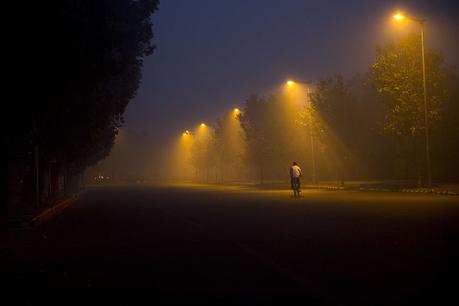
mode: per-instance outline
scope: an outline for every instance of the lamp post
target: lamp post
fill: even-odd
[[[310,126],[309,133],[311,152],[311,175],[312,183],[317,185],[316,167],[315,150],[315,146],[314,137],[312,129],[312,120],[313,120],[311,111],[310,113],[309,111],[309,118]],[[305,84],[306,85],[307,98],[306,100],[310,107],[312,107],[309,97],[309,86],[312,82],[302,81],[298,81],[288,80],[286,83],[287,86],[291,88],[297,83]]]
[[[429,127],[428,113],[427,96],[426,76],[425,59],[425,51],[424,25],[427,20],[420,18],[415,18],[398,13],[393,16],[395,20],[400,22],[406,19],[416,22],[420,25],[421,39],[421,48],[422,66],[423,90],[424,110],[425,132],[425,147],[426,157],[427,179],[428,188],[432,188],[431,167],[430,150]]]

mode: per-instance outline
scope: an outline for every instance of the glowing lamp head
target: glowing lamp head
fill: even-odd
[[[402,14],[400,13],[396,13],[398,14],[393,15],[393,17],[397,22],[401,22],[401,21],[405,20],[406,17]]]
[[[287,86],[291,88],[292,87],[295,85],[295,82],[291,80],[288,80],[286,83]]]
[[[241,111],[237,108],[234,108],[233,112],[235,113],[239,113]]]
[[[206,127],[206,124],[205,123],[201,123],[200,126],[201,127]]]

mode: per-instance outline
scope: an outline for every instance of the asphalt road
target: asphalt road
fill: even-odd
[[[40,303],[66,305],[106,304],[143,305],[168,302],[225,304],[264,305],[270,303],[312,305],[405,305],[409,303],[437,305],[458,305],[457,235],[459,227],[459,197],[389,193],[305,190],[301,199],[291,198],[288,191],[270,191],[228,187],[196,186],[138,186],[109,186],[90,188],[82,193],[79,200],[57,217],[36,228],[13,229],[0,233],[2,286],[16,304],[33,305]]]

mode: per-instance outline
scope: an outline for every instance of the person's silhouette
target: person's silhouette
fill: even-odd
[[[299,196],[301,191],[300,188],[300,177],[302,176],[302,172],[301,169],[296,162],[293,162],[292,166],[290,168],[291,188],[293,190],[294,194],[295,197]]]

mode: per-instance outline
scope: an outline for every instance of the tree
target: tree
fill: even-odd
[[[459,78],[450,71],[447,78],[448,97],[442,102],[442,120],[438,124],[436,129],[432,131],[432,158],[435,160],[434,177],[445,180],[457,182],[459,178],[459,160],[456,155],[459,150]]]
[[[377,58],[371,69],[371,79],[378,92],[386,96],[386,120],[384,128],[386,132],[398,135],[416,136],[424,132],[424,113],[420,37],[414,33],[396,42],[388,43],[385,48],[377,47]],[[445,84],[447,72],[442,56],[439,52],[429,51],[425,55],[426,63],[426,76],[428,89],[429,121],[433,126],[437,123],[441,115],[441,102],[445,100],[447,93]]]
[[[316,153],[318,141],[324,137],[326,133],[326,128],[321,120],[319,115],[314,104],[310,101],[311,95],[310,93],[308,96],[309,101],[299,113],[298,112],[298,117],[295,121],[296,124],[304,129],[304,132],[309,135],[311,151],[311,167],[314,172],[312,182],[314,184],[318,182],[317,176],[317,172]]]
[[[269,109],[266,100],[255,95],[252,95],[247,99],[243,113],[238,116],[244,131],[248,148],[247,153],[247,159],[252,166],[257,169],[260,182],[260,184],[264,184],[265,172],[265,168],[270,160],[273,158],[273,149],[270,145],[269,138],[269,128],[267,127],[269,123]]]
[[[213,133],[212,134],[208,134],[203,137],[195,137],[192,143],[190,150],[190,160],[191,164],[195,171],[195,179],[198,181],[209,181],[210,173],[216,166],[215,153],[216,148],[215,137]],[[205,127],[208,129],[211,127]]]
[[[198,140],[194,140],[191,146],[190,151],[190,160],[191,164],[195,170],[195,179],[199,181],[199,177],[205,172],[206,167],[207,147],[204,141]]]
[[[215,123],[215,129],[212,140],[212,147],[214,150],[217,175],[216,181],[223,182],[226,173],[231,163],[234,159],[233,153],[229,145],[227,137],[227,130],[223,118],[218,118]]]
[[[385,132],[406,139],[401,141],[409,144],[407,151],[408,157],[418,156],[418,175],[421,176],[422,153],[422,137],[425,132],[421,54],[421,41],[419,35],[411,34],[396,42],[390,42],[384,47],[377,47],[377,59],[370,69],[371,73],[370,80],[378,92],[384,96],[385,120],[383,127]],[[448,96],[446,82],[447,70],[441,53],[436,51],[427,51],[425,56],[426,70],[428,111],[427,115],[431,130],[435,129],[442,115],[442,104]]]
[[[152,53],[154,48],[151,41],[153,35],[151,16],[158,4],[158,0],[105,0],[97,1],[84,0],[80,1],[40,2],[29,3],[26,10],[22,8],[23,3],[12,4],[11,13],[17,22],[7,38],[7,51],[11,57],[7,69],[10,76],[8,85],[15,98],[9,102],[6,113],[8,130],[5,141],[9,163],[30,163],[30,152],[33,145],[39,146],[41,164],[45,165],[54,159],[63,164],[70,164],[75,171],[79,171],[105,157],[110,150],[118,129],[123,123],[123,113],[128,103],[135,95],[140,82],[143,58]]]
[[[244,133],[239,120],[239,112],[233,112],[224,115],[216,120],[214,133],[213,135],[215,159],[215,162],[217,166],[219,181],[222,181],[227,179],[238,180],[245,178],[246,174],[245,170],[246,166],[244,159],[245,151],[245,145]]]
[[[355,151],[355,139],[358,139],[359,132],[360,112],[357,107],[356,100],[351,94],[348,87],[344,79],[340,74],[333,77],[324,79],[318,82],[316,87],[310,97],[312,106],[310,111],[314,111],[314,132],[318,137],[327,156],[328,163],[331,171],[335,172],[338,179],[344,184],[345,177],[350,175],[350,169],[354,169]]]

